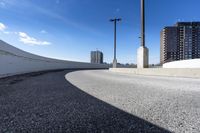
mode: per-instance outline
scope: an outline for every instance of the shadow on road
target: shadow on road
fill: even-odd
[[[171,132],[167,130],[119,109],[96,98],[82,91],[78,88],[74,86],[65,79],[65,74],[75,70],[64,70],[66,71],[61,71],[44,73],[36,75],[32,74],[28,74],[20,76],[7,78],[0,80],[0,132],[53,132],[60,133],[58,132],[81,133],[149,133],[167,133]]]

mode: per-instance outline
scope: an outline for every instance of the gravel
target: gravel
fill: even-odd
[[[79,88],[88,94],[113,106],[145,121],[145,122],[149,122],[168,131],[172,132],[181,133],[200,133],[200,79],[184,78],[167,77],[145,76],[123,74],[115,73],[108,71],[98,71],[79,71],[67,74],[65,78],[78,88]],[[149,129],[144,131],[150,131]],[[142,127],[142,129],[146,127]]]
[[[139,90],[138,86],[133,87],[129,87],[115,79],[109,79],[109,73],[101,71],[85,71],[71,74],[70,79],[82,86],[81,89],[73,85],[65,79],[65,74],[72,71],[67,70],[65,71],[45,72],[28,74],[1,79],[0,80],[0,133],[40,133],[38,132],[46,133],[64,133],[62,132],[71,133],[128,133],[159,132],[164,133],[169,131],[149,121],[160,118],[161,123],[165,123],[163,114],[159,114],[160,108],[153,108],[152,104],[144,103],[145,99],[143,99],[147,92],[142,93],[143,89]],[[198,131],[199,124],[198,120],[199,112],[196,112],[199,106],[199,100],[197,103],[199,93],[197,91],[196,94],[192,94],[192,100],[188,100],[180,101],[181,103],[188,102],[192,103],[192,105],[187,105],[192,111],[191,118],[187,121],[191,122],[196,121],[196,125],[193,131]],[[161,108],[166,107],[167,111],[171,111],[170,105],[164,103],[157,106]],[[145,114],[146,108],[150,109],[151,106],[152,111],[148,111],[145,119],[136,114]],[[185,119],[188,118],[188,113],[186,109],[184,117],[180,117]],[[158,111],[158,115],[153,114],[154,111]],[[157,95],[150,93],[149,97]],[[179,125],[184,126],[184,121]],[[196,102],[196,108],[194,108],[194,102]],[[129,94],[128,91],[132,89],[133,89]],[[102,78],[108,75],[108,78]],[[179,102],[177,99],[173,102]],[[182,108],[182,103],[181,106],[176,108]],[[142,107],[147,105],[147,107]]]

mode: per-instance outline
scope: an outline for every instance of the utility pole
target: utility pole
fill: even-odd
[[[114,22],[114,55],[113,64],[113,68],[116,68],[117,67],[117,63],[116,52],[116,42],[117,44],[116,39],[117,35],[116,34],[117,26],[116,26],[118,21],[121,21],[123,19],[119,18],[114,18],[116,19],[112,19],[109,21]]]

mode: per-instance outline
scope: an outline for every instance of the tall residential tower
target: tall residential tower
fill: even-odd
[[[91,63],[93,63],[102,64],[103,62],[103,53],[102,52],[97,50],[98,51],[91,51]]]
[[[193,59],[200,58],[200,22],[179,22],[173,26],[167,27],[166,27],[161,31],[160,54],[160,63],[162,64],[173,61],[182,60]]]

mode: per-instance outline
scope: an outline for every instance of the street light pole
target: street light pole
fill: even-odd
[[[146,45],[145,42],[145,0],[140,0],[141,2],[141,44],[139,48],[138,47],[137,56],[137,68],[143,69],[144,68],[148,68],[149,62],[149,51],[147,47],[144,45]]]
[[[144,47],[145,47],[145,0],[141,0],[141,46]]]
[[[113,68],[116,68],[117,67],[117,63],[116,52],[116,46],[117,40],[116,42],[117,35],[116,34],[117,30],[116,32],[117,28],[117,22],[123,20],[120,18],[117,19],[117,18],[109,20],[112,22],[114,22],[114,55],[113,64]]]

